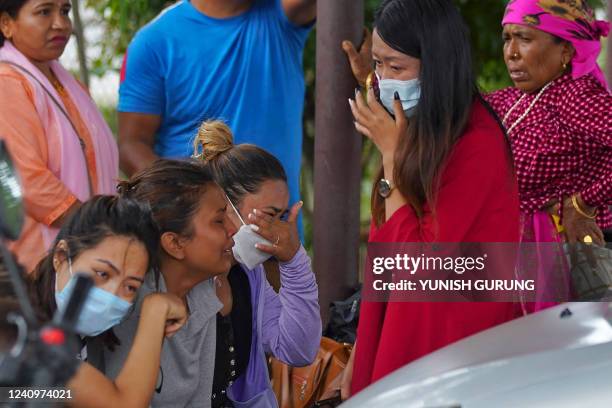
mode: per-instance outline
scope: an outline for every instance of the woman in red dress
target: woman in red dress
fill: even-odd
[[[357,130],[372,140],[382,155],[382,169],[374,185],[372,197],[372,224],[369,242],[517,242],[519,237],[519,208],[518,189],[513,173],[509,147],[500,124],[478,93],[473,76],[470,47],[466,28],[458,12],[449,0],[384,0],[376,14],[372,53],[378,78],[379,104],[373,89],[368,89],[367,104],[358,92],[350,102]],[[519,308],[509,303],[434,303],[370,302],[363,300],[352,374],[351,392],[355,393],[405,364],[458,340],[517,317]],[[345,385],[350,382],[350,374],[345,377]]]

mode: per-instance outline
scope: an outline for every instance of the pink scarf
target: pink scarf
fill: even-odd
[[[532,214],[521,214],[521,243],[518,263],[516,271],[519,279],[536,279],[536,293],[534,302],[520,302],[524,313],[531,313],[551,307],[562,301],[570,300],[570,273],[563,247],[563,238],[556,230],[550,215],[544,211],[538,211]]]
[[[79,111],[82,119],[90,133],[96,158],[97,186],[93,186],[95,191],[90,192],[87,164],[79,139],[68,118],[61,112],[45,90],[49,92],[62,107],[66,111],[61,98],[45,75],[7,40],[0,50],[0,61],[8,61],[24,68],[36,77],[38,82],[19,69],[14,69],[27,79],[34,91],[34,100],[36,109],[48,141],[48,147],[60,145],[61,156],[49,154],[48,167],[82,203],[95,194],[114,194],[116,182],[118,178],[118,151],[116,142],[111,131],[91,98],[75,78],[56,61],[50,61],[51,68]],[[43,237],[47,246],[51,245],[57,234],[57,229],[43,226]]]
[[[601,50],[600,38],[607,36],[610,30],[609,22],[595,20],[593,11],[584,0],[569,1],[565,0],[511,0],[507,6],[503,20],[501,25],[512,24],[523,25],[537,29],[558,37],[571,43],[576,51],[575,55],[571,62],[572,72],[572,77],[576,79],[584,75],[591,74],[607,89],[608,87],[604,74],[596,62]]]

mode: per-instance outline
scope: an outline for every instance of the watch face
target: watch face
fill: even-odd
[[[379,181],[378,186],[379,187],[378,191],[380,195],[384,198],[386,198],[390,195],[391,191],[391,188],[388,181],[384,179],[383,179]]]

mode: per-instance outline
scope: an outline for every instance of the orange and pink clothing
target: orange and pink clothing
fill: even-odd
[[[20,238],[11,245],[11,249],[27,271],[31,271],[49,248],[59,231],[52,226],[77,201],[82,202],[96,194],[113,194],[118,176],[118,152],[116,142],[109,128],[88,93],[78,81],[56,61],[49,62],[58,83],[54,85],[42,72],[14,47],[10,41],[6,41],[0,51],[0,136],[6,143],[22,180],[26,218]]]

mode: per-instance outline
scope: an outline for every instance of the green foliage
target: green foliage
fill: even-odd
[[[474,58],[475,69],[480,87],[485,91],[489,91],[510,85],[502,55],[502,51],[501,22],[506,4],[506,0],[457,0],[455,2],[459,8],[469,28]]]
[[[121,58],[135,33],[144,25],[150,21],[166,7],[172,4],[177,0],[86,0],[84,5],[96,11],[96,22],[104,27],[105,34],[99,44],[101,48],[100,56],[92,61],[92,73],[96,75],[102,75],[108,70],[119,70],[121,62]]]
[[[107,105],[100,105],[99,109],[106,122],[109,126],[111,130],[113,135],[118,135],[117,129],[118,130],[117,116],[116,107]]]

